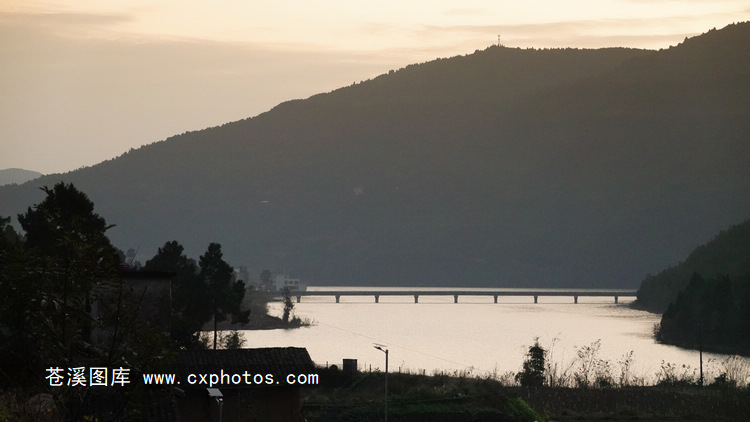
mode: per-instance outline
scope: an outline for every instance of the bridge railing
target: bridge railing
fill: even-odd
[[[567,296],[573,298],[574,303],[578,303],[578,297],[613,297],[614,303],[618,303],[620,297],[633,297],[637,296],[637,290],[619,289],[530,289],[526,290],[518,289],[492,290],[458,290],[404,289],[393,290],[377,289],[369,290],[332,289],[328,290],[310,290],[302,292],[295,292],[291,294],[297,297],[297,303],[301,301],[302,296],[333,296],[338,304],[342,296],[373,296],[376,303],[379,303],[380,296],[414,296],[414,303],[418,303],[420,296],[454,296],[454,303],[458,303],[459,296],[490,296],[494,297],[494,303],[498,303],[498,296],[528,296],[534,298],[534,303],[538,303],[539,296]]]

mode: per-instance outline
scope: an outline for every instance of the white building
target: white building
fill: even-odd
[[[287,287],[291,292],[298,291],[305,291],[307,286],[300,282],[300,279],[292,278],[285,274],[279,274],[277,275],[273,275],[272,280],[272,291],[280,291]]]

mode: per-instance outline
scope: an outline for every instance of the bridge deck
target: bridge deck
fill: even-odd
[[[638,290],[622,289],[493,289],[435,289],[425,288],[403,289],[375,289],[361,290],[332,288],[332,289],[309,290],[302,292],[292,292],[299,302],[302,296],[334,296],[338,303],[341,296],[373,296],[378,303],[380,296],[413,296],[416,304],[420,296],[453,296],[456,304],[459,296],[493,296],[496,303],[499,296],[532,296],[536,304],[539,296],[567,296],[573,297],[576,304],[579,297],[613,297],[616,304],[619,297],[635,297]]]

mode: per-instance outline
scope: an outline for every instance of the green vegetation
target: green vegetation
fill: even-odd
[[[222,342],[224,347],[222,348],[231,350],[234,349],[241,349],[245,343],[245,339],[243,338],[242,334],[235,330],[232,331],[224,337]]]
[[[653,333],[660,342],[692,348],[702,347],[707,350],[750,355],[750,219],[720,233],[707,243],[696,248],[683,262],[656,275],[647,277],[641,284],[635,306],[655,312],[663,312],[663,318]]]
[[[7,400],[17,391],[20,397],[50,390],[56,367],[63,371],[78,367],[124,367],[136,373],[163,368],[174,348],[158,327],[139,317],[139,303],[118,273],[119,255],[105,234],[112,226],[96,213],[92,202],[72,185],[59,183],[51,189],[44,187],[46,198],[18,218],[26,235],[20,236],[7,226],[7,218],[0,222],[4,235],[0,248],[0,329],[0,389],[11,392],[2,399]],[[93,400],[106,400],[112,411],[124,418],[138,414],[138,388],[128,383],[101,395],[61,383],[55,390],[56,409],[61,418],[68,420],[83,420]]]
[[[4,409],[0,409],[0,420],[6,415],[20,416],[13,408],[23,409],[22,404],[14,401],[16,396],[25,399],[36,393],[53,393],[57,416],[64,420],[83,420],[92,414],[91,406],[107,403],[109,413],[119,420],[139,414],[143,396],[143,386],[137,381],[106,389],[82,389],[68,383],[53,386],[55,371],[63,371],[63,378],[71,379],[70,368],[127,368],[129,378],[145,372],[158,371],[168,365],[179,348],[207,347],[198,334],[206,322],[230,319],[232,324],[247,322],[249,313],[241,306],[246,303],[244,282],[234,279],[232,268],[223,260],[220,245],[212,243],[198,264],[186,258],[178,242],[167,242],[155,257],[147,262],[145,275],[159,277],[172,273],[175,277],[174,301],[162,302],[164,296],[148,297],[147,289],[137,290],[125,280],[135,272],[120,267],[125,255],[113,247],[106,232],[113,227],[95,212],[93,201],[71,184],[59,183],[52,188],[44,187],[45,199],[17,217],[25,233],[16,233],[8,218],[0,218],[0,311],[0,387]],[[240,347],[244,341],[236,331],[222,336],[220,343],[214,335],[214,348],[218,342],[228,348]],[[154,316],[162,313],[171,313],[174,322],[168,335],[164,335],[165,326]],[[150,305],[156,309],[152,315]]]
[[[32,374],[39,376],[45,366],[54,362],[68,363],[78,356],[90,353],[87,348],[94,322],[88,315],[92,300],[91,294],[96,286],[105,285],[119,291],[123,287],[116,277],[118,260],[116,251],[104,234],[110,227],[103,218],[93,212],[93,204],[86,195],[78,191],[71,185],[58,184],[52,189],[44,188],[45,200],[18,217],[26,236],[17,235],[5,219],[0,222],[4,234],[0,252],[0,298],[0,318],[4,329],[0,331],[0,362],[4,363],[0,384],[10,384],[16,379],[25,384]],[[113,341],[111,349],[101,358],[113,358],[121,346]],[[120,331],[121,338],[132,334]]]
[[[720,276],[710,279],[705,279],[696,273],[691,279],[685,290],[679,293],[676,300],[669,306],[655,332],[656,337],[660,342],[694,348],[701,347],[708,350],[742,354],[750,357],[750,275],[740,278],[731,279],[727,276]]]
[[[529,406],[516,392],[504,388],[500,382],[488,378],[480,379],[469,377],[462,374],[432,376],[396,373],[389,375],[389,421],[496,421],[519,422],[541,421],[542,417]],[[304,396],[303,414],[308,421],[381,421],[383,417],[383,392],[384,374],[379,372],[358,374],[350,378],[335,370],[325,370],[321,372],[322,386],[308,388]]]
[[[544,384],[545,380],[545,366],[546,352],[540,345],[537,338],[534,345],[530,347],[526,359],[523,364],[523,370],[516,375],[516,380],[523,386],[540,386]]]
[[[206,296],[202,298],[208,307],[213,323],[214,338],[213,345],[215,351],[217,347],[217,324],[222,321],[226,321],[231,316],[231,323],[244,323],[248,322],[249,311],[242,311],[240,307],[245,293],[245,286],[243,280],[233,280],[233,268],[222,259],[221,245],[211,242],[205,254],[201,256],[199,262],[200,270],[199,277],[205,282]],[[197,297],[193,300],[201,300]]]
[[[290,323],[290,316],[292,312],[294,307],[294,303],[292,299],[290,291],[288,287],[284,287],[282,292],[284,308],[283,309],[283,313],[282,320],[286,323]]]
[[[231,317],[231,324],[246,324],[252,311],[242,307],[246,292],[244,281],[238,280],[232,268],[222,257],[221,245],[214,243],[210,244],[205,254],[201,256],[198,264],[183,254],[184,247],[175,241],[170,241],[160,248],[155,256],[144,265],[145,270],[163,271],[175,274],[173,286],[172,324],[172,337],[181,347],[190,348],[200,346],[199,333],[208,321],[212,321],[214,334],[213,345],[215,349],[218,343],[218,324]]]
[[[750,131],[750,22],[709,32],[662,51],[623,49],[518,49],[493,46],[470,54],[411,65],[360,83],[302,100],[286,102],[261,115],[209,129],[185,133],[128,152],[115,159],[62,175],[47,176],[25,185],[0,187],[0,215],[15,215],[32,202],[38,185],[65,180],[88,192],[102,212],[119,225],[111,240],[124,248],[137,247],[148,256],[178,232],[185,249],[196,256],[205,250],[207,239],[219,241],[229,263],[248,259],[304,276],[310,284],[357,282],[367,286],[387,284],[558,287],[632,287],[645,275],[679,260],[685,249],[746,216],[750,208],[747,135]]]
[[[29,394],[46,391],[44,374],[49,367],[102,366],[159,371],[179,347],[203,347],[197,332],[206,324],[213,324],[214,344],[237,347],[243,340],[231,333],[219,339],[218,330],[247,319],[243,285],[229,273],[221,246],[212,242],[198,263],[187,258],[181,245],[168,241],[146,267],[177,274],[169,339],[149,321],[138,318],[139,301],[129,293],[117,270],[120,257],[109,236],[119,244],[147,242],[153,251],[169,233],[184,233],[188,250],[200,250],[202,238],[221,238],[226,252],[307,274],[311,280],[354,280],[375,285],[400,280],[413,284],[534,285],[587,287],[609,280],[629,280],[676,257],[675,245],[693,244],[721,226],[745,217],[750,206],[747,135],[750,131],[750,22],[698,36],[668,50],[527,50],[492,47],[470,55],[411,66],[347,88],[284,104],[260,116],[210,129],[188,133],[135,150],[113,160],[63,175],[48,176],[23,186],[0,186],[0,215],[18,215],[23,233],[17,233],[6,218],[0,218],[0,419],[17,419]],[[393,377],[394,415],[403,419],[434,418],[445,415],[528,420],[535,416],[525,404],[560,419],[598,412],[618,418],[629,416],[741,420],[747,417],[747,379],[729,368],[713,377],[714,389],[695,389],[695,369],[663,363],[654,388],[646,389],[631,372],[632,354],[615,365],[600,358],[598,342],[578,349],[573,363],[560,365],[539,345],[532,346],[518,381],[525,385],[502,391],[493,380]],[[678,266],[643,281],[637,302],[646,309],[667,311],[658,332],[662,341],[685,345],[748,349],[749,221],[719,235]],[[381,385],[377,374],[330,392],[320,411],[343,405],[355,420],[375,417],[380,399],[357,398],[358,386]],[[62,418],[85,421],[92,396],[64,386],[55,392]],[[139,414],[139,390],[125,387],[104,400],[121,419]],[[86,190],[123,229],[114,232],[72,182]],[[37,197],[37,185],[61,179],[69,181],[44,189],[46,199],[22,212]],[[95,319],[90,309],[101,298],[102,311]],[[257,307],[264,299],[260,296],[249,301]]]
[[[716,382],[706,387],[697,386],[692,369],[663,364],[660,372],[662,376],[657,385],[649,386],[630,384],[614,385],[592,384],[589,388],[544,385],[520,386],[510,377],[473,377],[463,373],[423,375],[400,373],[389,373],[389,421],[441,421],[466,422],[501,421],[505,422],[528,421],[666,421],[689,420],[712,421],[732,421],[745,420],[750,391],[746,388],[731,388],[737,384]],[[303,393],[303,415],[309,422],[381,421],[383,417],[383,394],[384,374],[378,371],[345,375],[336,369],[320,370],[322,385],[307,388]],[[734,376],[748,378],[747,362],[739,372],[740,359],[734,359]]]
[[[172,285],[172,316],[171,337],[181,347],[190,348],[197,347],[199,343],[198,333],[210,316],[203,300],[195,301],[195,297],[201,297],[205,289],[198,276],[198,272],[196,263],[183,254],[183,248],[177,241],[170,241],[160,248],[154,257],[146,262],[143,270],[154,271],[162,271],[174,274],[174,281]]]
[[[707,282],[713,285],[724,283],[726,288],[732,287],[737,294],[741,294],[747,289],[743,285],[750,274],[750,219],[721,232],[708,242],[692,251],[684,261],[653,276],[648,276],[640,285],[636,306],[653,312],[664,313],[669,305],[677,300],[680,293],[686,290],[691,285],[691,280],[696,279],[696,285],[692,289],[699,289],[698,284],[703,284]],[[728,278],[734,281],[728,283],[720,282],[723,278]],[[706,304],[710,308],[717,305]]]
[[[663,362],[655,374],[633,374],[635,358],[632,350],[614,363],[600,357],[601,340],[597,340],[588,345],[577,347],[575,356],[568,363],[554,359],[554,342],[545,348],[537,340],[531,345],[518,373],[471,375],[469,371],[431,374],[389,373],[389,420],[400,421],[597,421],[667,421],[684,420],[725,421],[744,420],[750,398],[750,360],[736,356],[705,364],[706,383],[702,386],[696,368]],[[364,373],[345,374],[334,367],[320,370],[321,385],[308,388],[303,395],[303,414],[308,421],[382,421],[384,374],[378,370]]]
[[[553,354],[555,341],[546,349],[536,341],[530,348],[520,372],[500,375],[489,373],[489,378],[496,379],[507,386],[569,388],[580,389],[625,389],[649,386],[692,386],[709,385],[717,387],[738,387],[742,389],[750,388],[750,360],[736,355],[731,356],[721,361],[707,360],[704,365],[703,380],[699,371],[699,361],[694,366],[680,365],[662,361],[659,370],[652,374],[638,374],[633,371],[635,360],[634,351],[623,354],[616,362],[601,358],[601,340],[597,340],[588,345],[575,347],[575,356],[569,361],[557,361]]]
[[[516,374],[513,378],[519,385],[528,387],[543,386],[582,389],[643,386],[647,384],[645,376],[640,378],[631,372],[634,359],[633,350],[626,354],[615,364],[600,357],[601,340],[597,340],[588,345],[576,347],[576,355],[570,362],[555,361],[553,352],[555,341],[545,350],[536,339],[534,346],[530,346],[522,370]],[[662,377],[657,373],[655,383],[662,383]],[[511,377],[505,376],[505,380]]]

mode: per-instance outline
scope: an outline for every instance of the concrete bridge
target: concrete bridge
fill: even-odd
[[[301,292],[291,292],[300,303],[302,296],[333,296],[338,304],[342,296],[373,296],[375,303],[379,303],[380,296],[413,296],[415,303],[419,303],[419,296],[453,296],[454,303],[458,303],[459,296],[494,296],[494,303],[498,303],[498,296],[524,296],[533,297],[534,303],[538,303],[539,296],[564,296],[571,297],[574,303],[578,303],[578,297],[612,297],[615,303],[619,302],[619,297],[635,297],[638,290],[618,289],[546,289],[542,288],[532,289],[505,288],[499,289],[445,289],[433,288],[381,289],[322,288]]]

